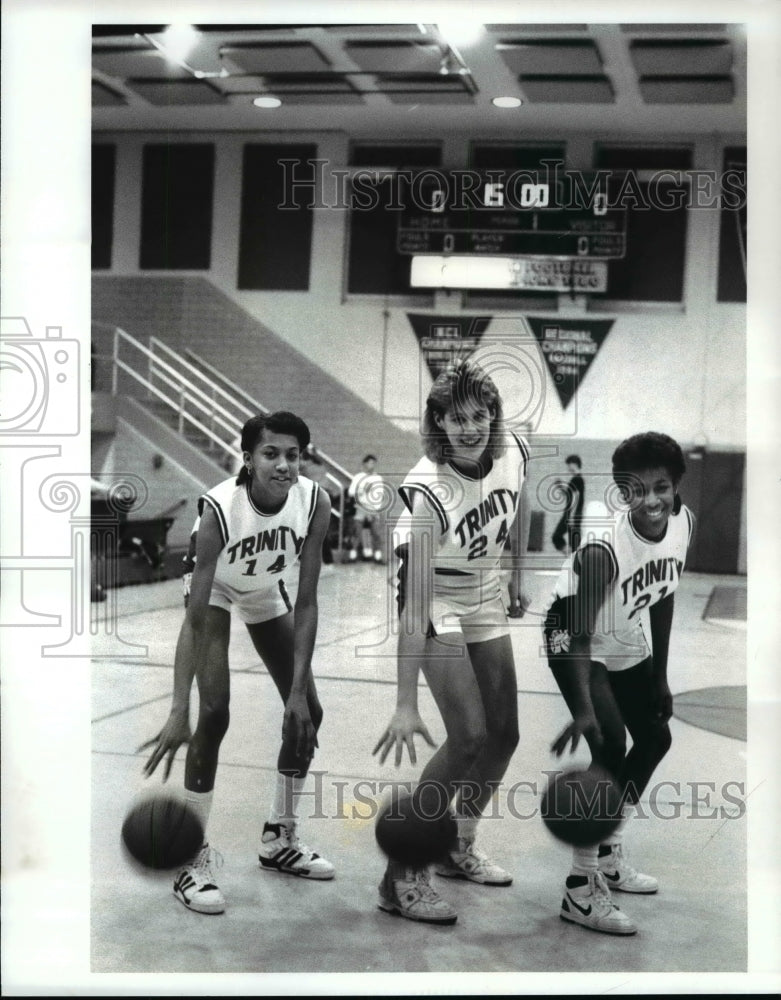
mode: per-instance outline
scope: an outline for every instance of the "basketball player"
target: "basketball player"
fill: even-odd
[[[500,565],[506,538],[511,538],[513,557],[511,597],[522,610],[528,604],[521,593],[520,562],[528,537],[529,515],[522,496],[529,452],[525,440],[504,429],[501,398],[494,383],[476,363],[468,361],[450,367],[436,378],[426,404],[422,433],[425,455],[408,474],[399,490],[406,509],[396,528],[396,551],[400,558],[398,599],[401,621],[398,648],[398,681],[396,713],[374,749],[382,763],[394,747],[397,767],[406,745],[411,762],[416,763],[414,733],[434,745],[417,707],[418,670],[422,670],[445,724],[446,740],[426,764],[412,798],[426,817],[454,804],[458,839],[452,851],[436,868],[437,874],[495,886],[510,885],[512,877],[474,844],[481,813],[502,780],[518,741],[517,684],[506,610],[500,586]],[[379,888],[379,908],[413,920],[443,924],[454,923],[457,917],[454,908],[431,887],[428,867],[408,868],[390,860]]]
[[[622,852],[623,827],[671,742],[672,697],[667,679],[667,661],[675,597],[693,529],[693,515],[681,502],[677,490],[686,467],[680,446],[666,435],[650,431],[628,438],[613,452],[613,477],[628,508],[616,513],[609,537],[597,537],[584,522],[581,547],[564,563],[543,628],[549,664],[574,719],[551,745],[560,757],[570,743],[574,752],[582,735],[587,740],[594,765],[601,765],[617,777],[625,804],[623,823],[605,844],[575,850],[560,912],[562,918],[606,933],[632,935],[638,928],[612,901],[610,889],[646,894],[657,892],[657,879],[634,870]],[[649,647],[640,614],[647,610],[650,626]],[[632,738],[631,750],[626,751],[626,730]]]
[[[334,866],[298,840],[296,805],[311,763],[323,714],[310,670],[317,629],[317,588],[323,541],[330,517],[330,501],[321,487],[298,473],[300,458],[310,441],[308,425],[292,413],[282,411],[250,418],[241,430],[243,464],[237,477],[223,481],[200,498],[194,566],[187,609],[176,650],[173,702],[169,718],[159,734],[140,748],[155,747],[144,769],[149,776],[167,754],[166,779],[179,745],[188,741],[184,780],[186,797],[206,829],[211,808],[220,745],[229,723],[229,675],[228,652],[232,609],[237,610],[285,705],[273,803],[261,836],[259,859],[261,868],[312,879],[331,879]],[[175,876],[174,894],[186,907],[201,913],[223,913],[226,901],[213,879],[210,848],[205,843],[198,855]],[[196,731],[190,736],[189,704],[193,675],[198,683],[199,709]],[[299,583],[294,608],[286,585],[297,571]]]

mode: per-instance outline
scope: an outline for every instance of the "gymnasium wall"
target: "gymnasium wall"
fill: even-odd
[[[155,457],[160,455],[160,448],[158,443],[141,433],[127,420],[120,417],[117,421],[116,433],[102,464],[100,471],[121,473],[131,470],[145,480],[149,493],[145,503],[130,513],[128,518],[146,520],[158,518],[175,508],[174,521],[166,540],[172,548],[186,547],[197,512],[196,501],[205,488],[203,482],[193,475],[167,453],[162,462]],[[177,506],[183,498],[187,504]]]
[[[146,147],[167,141],[162,134],[95,134],[94,143],[113,152],[113,227],[109,235],[109,258],[92,272],[96,292],[103,278],[149,278],[150,291],[166,277],[203,277],[238,307],[397,428],[415,434],[430,377],[407,313],[467,314],[492,317],[486,335],[524,333],[519,316],[614,321],[610,331],[592,363],[573,402],[563,409],[551,377],[543,367],[544,403],[534,429],[538,434],[562,437],[561,448],[609,456],[615,441],[651,426],[674,435],[686,447],[742,456],[746,446],[745,303],[720,294],[719,256],[722,252],[721,281],[736,270],[724,264],[718,209],[700,208],[688,211],[682,302],[592,301],[561,295],[515,301],[450,293],[349,294],[350,212],[340,202],[340,174],[350,161],[349,137],[335,133],[286,135],[259,133],[177,134],[170,143],[197,145],[201,174],[204,161],[212,162],[200,147],[213,148],[212,210],[207,243],[192,253],[197,265],[165,270],[148,245],[155,220],[142,193]],[[322,204],[307,213],[272,216],[274,191],[249,206],[245,175],[258,164],[248,163],[247,147],[284,144],[324,161],[318,193]],[[746,142],[744,137],[725,136],[691,140],[691,163],[696,169],[720,171],[728,146]],[[592,137],[569,136],[566,167],[588,169],[593,162]],[[456,168],[469,166],[469,141],[451,135],[442,141],[442,164]],[[187,338],[183,303],[173,298],[160,337]],[[230,368],[241,370],[242,358],[231,358],[232,343],[214,321],[212,362],[230,359]],[[258,241],[258,230],[263,238],[254,250],[268,272],[248,276],[244,264],[248,239]],[[745,552],[743,476],[739,475],[736,549]],[[93,314],[93,318],[122,325],[122,315]],[[596,142],[627,141],[625,136],[598,136]],[[239,288],[239,284],[272,285],[274,290]],[[377,441],[366,441],[366,448],[381,449]],[[734,567],[745,572],[744,554]],[[291,260],[290,276],[279,263]],[[532,136],[528,140],[542,142],[551,137]],[[377,269],[388,263],[378,256]]]
[[[344,169],[349,157],[347,138],[326,133],[304,137],[245,134],[205,136],[177,135],[174,144],[207,142],[215,147],[211,252],[208,266],[197,270],[240,306],[374,408],[411,430],[416,426],[421,393],[426,391],[428,376],[406,313],[460,311],[460,295],[347,295],[348,210],[332,206],[339,198],[331,168]],[[690,210],[683,303],[613,303],[588,308],[588,317],[614,319],[614,325],[582,385],[578,413],[578,433],[587,437],[615,438],[650,421],[684,439],[704,439],[711,447],[745,448],[745,305],[717,302],[716,290],[719,246],[717,209]],[[238,289],[242,194],[242,152],[247,144],[281,141],[290,145],[304,138],[326,164],[322,200],[330,205],[311,211],[311,253],[307,289],[262,291]],[[115,148],[114,219],[110,266],[94,274],[131,275],[172,273],[141,268],[142,170],[145,146],[162,142],[159,135],[130,134],[96,135],[94,142]],[[515,304],[512,310],[489,302],[468,310],[507,325],[521,313],[575,318],[586,315],[584,304],[561,295],[556,310],[548,311],[551,302]],[[701,169],[720,169],[723,143],[710,140],[694,145],[694,164]],[[565,433],[570,422],[552,394],[541,431]],[[270,258],[285,252],[277,233],[267,238]],[[175,305],[171,325],[178,323]],[[449,154],[458,163],[458,150]]]

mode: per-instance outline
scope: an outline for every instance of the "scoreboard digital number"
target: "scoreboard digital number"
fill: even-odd
[[[413,177],[398,219],[396,250],[401,254],[529,256],[542,256],[605,260],[623,258],[626,252],[627,208],[611,206],[608,179],[598,174],[588,175],[581,172],[558,173],[553,179],[524,172],[522,180],[508,172],[442,171],[422,171]]]

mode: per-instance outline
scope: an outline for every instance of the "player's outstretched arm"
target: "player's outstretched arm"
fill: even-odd
[[[431,746],[435,744],[418,712],[418,680],[420,668],[426,654],[427,633],[429,629],[432,580],[430,555],[432,551],[434,514],[423,494],[417,494],[413,503],[412,516],[403,529],[404,538],[400,539],[404,548],[404,598],[400,614],[397,656],[397,701],[395,710],[390,722],[374,748],[373,754],[380,754],[380,763],[384,763],[391,750],[395,748],[395,765],[400,766],[405,746],[412,764],[417,764],[414,737],[418,732]]]
[[[290,738],[292,728],[295,734],[296,754],[302,758],[311,758],[318,744],[316,731],[310,715],[306,696],[311,670],[311,664],[316,638],[318,622],[317,588],[322,560],[322,546],[331,518],[331,501],[324,489],[319,489],[317,505],[310,529],[302,549],[300,562],[298,591],[294,611],[294,664],[292,685],[285,707],[283,722],[283,739]]]
[[[581,550],[577,592],[573,612],[574,618],[570,625],[572,637],[567,661],[554,666],[554,675],[573,716],[573,720],[552,743],[551,750],[560,757],[569,745],[571,753],[575,751],[582,737],[588,739],[592,746],[600,744],[602,738],[590,692],[590,663],[591,641],[613,572],[610,558],[602,547],[589,546]]]
[[[207,608],[218,557],[223,545],[215,513],[207,506],[200,521],[197,538],[196,559],[188,604],[176,647],[172,704],[168,719],[158,734],[141,745],[138,752],[154,748],[142,772],[148,777],[153,774],[162,759],[166,759],[164,781],[168,779],[178,747],[190,740],[189,707],[192,682],[198,668],[202,669],[206,646],[203,636]]]
[[[670,637],[674,611],[674,594],[670,594],[649,608],[649,618],[652,649],[654,684],[654,714],[659,723],[667,723],[672,716],[673,708],[673,699],[667,679],[667,667]]]
[[[510,534],[511,558],[511,569],[508,583],[509,601],[509,616],[513,618],[522,618],[531,603],[531,598],[524,586],[523,580],[524,574],[524,561],[527,554],[531,520],[531,508],[527,494],[526,482],[524,482],[521,489],[519,501],[519,509]]]

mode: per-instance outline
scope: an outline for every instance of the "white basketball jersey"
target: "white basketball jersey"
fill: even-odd
[[[252,499],[248,481],[237,486],[235,478],[225,480],[200,497],[198,503],[199,515],[207,505],[215,512],[223,543],[217,562],[215,579],[239,591],[259,591],[278,587],[280,580],[287,581],[294,573],[315,512],[320,487],[308,478],[300,476],[291,488],[283,507],[275,514],[266,514],[257,507]]]
[[[670,515],[664,537],[656,541],[649,540],[636,533],[627,511],[615,514],[612,527],[601,530],[602,537],[588,536],[588,526],[584,525],[584,539],[577,551],[566,560],[554,587],[553,599],[574,595],[577,591],[579,576],[579,555],[587,545],[597,545],[609,554],[613,574],[591,644],[593,658],[601,661],[603,653],[610,653],[613,661],[608,663],[609,669],[621,669],[628,665],[616,654],[615,643],[628,647],[631,641],[641,642],[641,628],[640,613],[675,591],[680,581],[693,529],[693,517],[688,508],[682,505],[679,515]]]
[[[407,509],[400,517],[396,530],[396,544],[401,544],[410,525],[415,493],[422,493],[436,513],[438,521],[432,560],[435,574],[452,577],[447,583],[457,585],[458,576],[477,577],[496,570],[518,512],[521,488],[526,477],[529,451],[524,439],[512,434],[512,440],[501,456],[493,460],[490,470],[481,478],[470,478],[449,465],[438,465],[427,458],[422,458],[408,474],[398,491]]]

